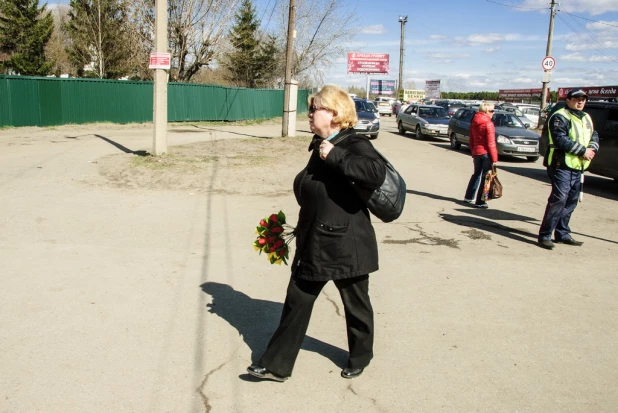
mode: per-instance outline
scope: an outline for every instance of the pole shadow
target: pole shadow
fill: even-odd
[[[251,350],[251,357],[252,363],[257,362],[265,349],[280,320],[283,308],[282,303],[252,298],[241,292],[235,290],[229,285],[213,282],[206,282],[200,286],[203,292],[212,297],[212,303],[207,305],[209,312],[222,318],[238,331],[247,345]],[[342,349],[309,336],[305,336],[301,350],[314,352],[325,357],[342,369],[347,365],[348,351]]]
[[[124,152],[127,153],[133,154],[139,156],[148,156],[151,154],[150,153],[144,150],[142,150],[134,151],[106,137],[96,134],[94,134],[94,136],[107,142]]]
[[[440,217],[446,221],[458,225],[470,228],[473,228],[489,232],[517,241],[533,245],[537,245],[537,241],[538,235],[522,230],[506,226],[487,219],[476,217],[471,217],[446,214],[440,214]]]

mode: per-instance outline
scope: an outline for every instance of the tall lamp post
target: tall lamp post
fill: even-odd
[[[407,22],[408,16],[399,16],[399,20],[401,27],[400,51],[399,70],[398,88],[397,95],[397,99],[402,98],[403,92],[402,82],[403,80],[404,53],[405,23]]]

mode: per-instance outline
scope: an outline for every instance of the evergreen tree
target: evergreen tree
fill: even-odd
[[[276,57],[278,50],[275,37],[270,36],[264,42],[260,43],[258,30],[259,22],[256,17],[256,13],[251,0],[244,0],[235,16],[235,23],[230,32],[230,37],[233,50],[222,63],[228,70],[228,80],[238,86],[252,88],[268,86],[273,80],[276,74],[275,70],[277,64]]]
[[[0,51],[8,55],[8,59],[1,63],[3,70],[9,69],[21,75],[33,75],[43,76],[49,74],[53,66],[53,62],[46,61],[45,54],[45,47],[51,36],[54,22],[51,13],[46,10],[46,3],[39,8],[37,0],[0,0]]]
[[[114,79],[124,76],[130,72],[128,61],[131,55],[128,38],[128,15],[127,4],[121,0],[70,0],[69,20],[65,27],[71,40],[71,44],[67,49],[70,59],[75,66],[79,76],[96,77]]]

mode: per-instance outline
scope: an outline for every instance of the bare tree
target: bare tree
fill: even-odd
[[[337,58],[345,57],[349,50],[347,45],[354,37],[358,29],[354,26],[355,16],[355,9],[350,9],[346,0],[296,0],[296,9],[295,28],[297,33],[294,43],[294,62],[292,72],[294,77],[299,80],[299,86],[321,83],[323,79],[323,70],[333,64]],[[274,5],[280,9],[279,28],[281,39],[286,39],[287,28],[289,13],[289,6],[280,0]]]
[[[129,73],[129,69],[126,65],[130,54],[128,47],[127,38],[129,28],[128,21],[129,6],[125,0],[70,0],[69,17],[65,27],[70,37],[71,41],[67,51],[70,59],[76,67],[79,75],[90,74],[100,78],[119,78]]]
[[[70,39],[64,27],[68,19],[69,6],[59,4],[50,10],[54,19],[54,29],[51,37],[45,48],[45,52],[46,56],[49,61],[54,61],[54,66],[51,71],[58,77],[62,74],[75,75],[75,69],[71,63],[66,49],[70,43]]]
[[[168,39],[169,49],[172,56],[172,68],[169,73],[172,81],[189,81],[199,72],[201,68],[209,65],[216,59],[220,51],[220,46],[229,29],[231,21],[238,6],[239,0],[169,0],[168,7]],[[154,0],[134,0],[137,10],[141,11],[140,21],[143,26],[142,33],[151,33],[151,39],[143,39],[150,42],[150,50],[154,50]]]

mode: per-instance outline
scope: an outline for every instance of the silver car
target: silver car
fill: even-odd
[[[448,137],[448,125],[450,117],[447,111],[442,106],[433,105],[411,104],[403,111],[397,115],[397,124],[399,133],[403,135],[408,131],[414,131],[416,138],[420,138],[424,136],[443,137]]]

